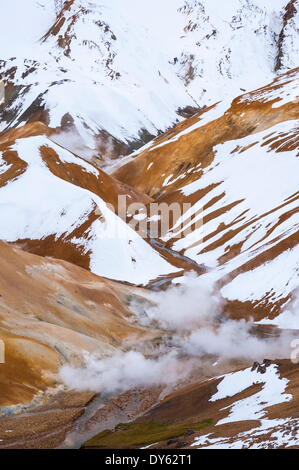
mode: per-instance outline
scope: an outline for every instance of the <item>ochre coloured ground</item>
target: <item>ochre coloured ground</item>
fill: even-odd
[[[92,254],[84,243],[92,238],[90,231],[95,221],[105,222],[103,214],[94,205],[76,229],[71,224],[60,237],[54,230],[51,235],[15,238],[10,244],[0,241],[0,337],[5,343],[6,362],[0,365],[0,447],[59,447],[75,425],[86,433],[87,447],[139,447],[152,444],[159,448],[207,447],[211,444],[233,446],[240,440],[246,446],[298,447],[298,365],[288,360],[275,360],[258,365],[258,373],[249,362],[227,361],[214,365],[215,358],[209,358],[209,371],[198,370],[191,384],[180,385],[171,392],[160,389],[133,390],[108,398],[66,390],[59,381],[59,368],[64,364],[81,365],[83,351],[107,355],[128,348],[150,351],[166,332],[138,326],[129,307],[133,299],[143,299],[146,290],[100,277],[90,272]],[[275,321],[293,295],[298,243],[298,188],[293,187],[298,166],[298,98],[293,96],[299,69],[295,69],[263,88],[239,97],[225,107],[219,103],[190,118],[161,136],[111,176],[70,152],[64,160],[50,138],[54,131],[38,121],[0,134],[0,148],[4,172],[0,171],[0,189],[4,190],[28,172],[30,166],[14,147],[18,140],[33,142],[32,153],[38,152],[40,165],[47,170],[55,182],[62,181],[86,190],[115,207],[120,194],[149,207],[151,202],[191,204],[195,211],[192,222],[202,208],[204,232],[180,237],[173,219],[171,229],[156,241],[146,240],[156,254],[173,268],[166,274],[149,279],[149,286],[159,290],[159,281],[169,281],[192,269],[205,278],[215,275],[215,286],[224,296],[223,313],[229,317]],[[261,169],[266,187],[258,187],[259,173],[250,174],[251,194],[258,194],[258,201],[243,196],[244,166],[238,167],[240,161],[248,162],[253,157],[270,163]],[[223,380],[229,380],[241,371],[246,375],[245,386],[235,393],[215,399]],[[251,397],[256,405],[264,405],[261,412],[229,418],[236,408]],[[280,157],[283,161],[290,180],[269,181],[267,177]],[[239,193],[229,194],[230,174],[226,173],[227,162],[233,162],[234,181],[240,180]],[[268,325],[255,325],[255,335],[267,337],[282,333]],[[267,391],[274,384],[281,387],[280,402],[271,405]],[[270,192],[282,196],[264,211],[262,204]],[[100,421],[101,434],[87,436]],[[43,144],[36,147],[35,137],[43,137]],[[256,160],[252,160],[255,171],[260,171]],[[269,278],[268,266],[275,275]],[[56,34],[57,25],[49,34]]]

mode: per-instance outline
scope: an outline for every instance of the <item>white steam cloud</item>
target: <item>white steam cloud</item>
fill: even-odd
[[[182,347],[187,354],[200,356],[206,354],[216,355],[223,359],[232,359],[259,360],[263,358],[275,359],[289,357],[291,337],[287,332],[278,337],[265,339],[254,336],[251,331],[251,325],[244,320],[237,321],[231,320],[227,320],[217,328],[204,328],[196,330],[189,335],[186,339],[182,341]]]
[[[191,371],[191,364],[185,364],[177,360],[177,352],[169,352],[156,359],[147,358],[139,352],[131,351],[117,354],[111,357],[101,359],[92,355],[86,355],[85,360],[85,367],[79,369],[68,365],[61,368],[61,378],[67,385],[78,390],[91,390],[104,393],[120,392],[137,387],[175,384],[179,379],[181,380],[187,377]]]
[[[123,391],[137,387],[160,385],[172,385],[187,378],[195,367],[200,365],[210,355],[218,361],[233,359],[256,360],[285,358],[290,356],[290,345],[292,338],[289,333],[285,333],[278,337],[270,338],[259,338],[252,333],[252,323],[244,320],[232,320],[221,316],[223,300],[216,294],[212,285],[205,282],[193,274],[185,276],[182,280],[182,284],[173,286],[166,291],[148,294],[148,304],[133,304],[132,308],[138,319],[139,325],[159,327],[168,334],[168,342],[161,348],[155,351],[155,357],[147,357],[138,351],[121,352],[111,357],[102,359],[93,355],[85,355],[85,366],[78,369],[66,364],[61,370],[61,377],[67,386],[80,390],[89,389],[97,392],[108,393]]]
[[[71,152],[89,161],[91,161],[98,153],[95,147],[95,143],[94,139],[90,136],[90,141],[87,145],[75,129],[68,129],[68,130],[53,134],[50,136],[51,140],[65,148]]]
[[[182,283],[174,286],[165,291],[153,293],[149,296],[149,300],[152,302],[152,306],[147,308],[146,311],[141,312],[137,305],[133,309],[138,313],[139,309],[140,323],[149,325],[154,322],[164,329],[178,332],[191,331],[206,324],[211,325],[220,316],[222,308],[222,298],[215,291],[213,285],[209,282],[199,279],[195,273],[189,273],[182,279]]]

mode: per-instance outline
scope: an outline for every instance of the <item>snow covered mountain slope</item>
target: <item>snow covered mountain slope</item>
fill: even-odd
[[[220,448],[299,447],[298,385],[299,285],[299,103],[298,33],[299,0],[14,0],[2,0],[0,22],[0,277],[0,448],[78,447],[84,442],[95,447]]]
[[[239,97],[230,102],[219,103],[179,125],[173,130],[158,138],[137,155],[133,160],[116,171],[114,176],[148,194],[161,203],[190,203],[193,207],[177,220],[163,238],[169,247],[210,268],[209,276],[220,281],[222,293],[230,302],[230,314],[234,311],[236,315],[253,314],[256,319],[276,315],[298,286],[298,243],[299,239],[298,196],[299,174],[298,141],[299,108],[298,104],[299,70],[295,69],[279,77],[270,85]],[[186,234],[185,230],[201,218],[204,224]]]
[[[145,284],[159,276],[182,271],[179,267],[174,266],[140,236],[120,217],[113,210],[118,201],[118,195],[127,195],[130,201],[148,202],[149,198],[118,182],[81,158],[64,149],[49,138],[47,127],[40,123],[33,123],[21,128],[7,132],[0,137],[0,239],[9,242],[14,242],[23,248],[37,254],[64,259],[86,268],[99,275],[138,284]]]
[[[30,1],[29,21],[20,26],[11,17],[12,6],[10,0],[3,0],[0,34],[3,33],[0,49],[1,68],[0,73],[6,84],[6,102],[1,112],[1,130],[38,118],[59,131],[72,129],[89,157],[100,153],[102,158],[114,157],[149,139],[200,107],[207,106],[225,97],[232,98],[240,93],[240,89],[251,90],[272,80],[276,70],[282,70],[297,66],[299,49],[295,46],[298,30],[297,0],[233,0],[221,3],[217,0],[152,0],[109,0]]]

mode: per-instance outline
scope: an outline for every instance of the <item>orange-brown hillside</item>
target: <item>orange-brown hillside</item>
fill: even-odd
[[[273,318],[290,299],[297,285],[298,257],[298,173],[299,169],[298,150],[299,143],[298,134],[299,117],[298,96],[298,81],[299,69],[295,69],[276,79],[272,84],[234,99],[231,103],[219,103],[180,124],[172,130],[158,138],[143,150],[130,162],[116,171],[114,176],[151,196],[160,203],[191,204],[190,208],[182,218],[175,219],[171,228],[162,238],[168,247],[206,266],[210,271],[209,276],[219,283],[223,295],[229,302],[228,310],[231,316],[254,316],[258,321],[265,317]]]
[[[131,312],[126,305],[127,299],[133,295],[127,287],[100,278],[83,269],[66,262],[37,256],[0,242],[1,271],[0,276],[0,336],[5,344],[5,363],[0,366],[0,407],[30,402],[33,397],[40,392],[57,385],[57,376],[60,366],[65,363],[80,364],[83,351],[107,354],[121,348],[125,339],[132,342],[151,337],[151,332],[130,324]]]

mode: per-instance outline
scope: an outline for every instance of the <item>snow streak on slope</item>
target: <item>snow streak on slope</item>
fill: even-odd
[[[232,421],[242,421],[251,418],[262,418],[265,414],[264,409],[282,402],[291,400],[292,396],[284,393],[288,382],[288,380],[280,378],[276,365],[272,364],[266,369],[264,375],[257,371],[252,371],[250,368],[226,375],[218,386],[217,393],[210,398],[210,401],[215,401],[230,396],[234,396],[252,385],[258,383],[265,384],[261,392],[246,399],[234,403],[231,408],[229,416],[218,422],[217,425]]]
[[[87,259],[90,270],[98,275],[139,284],[143,284],[163,274],[168,274],[179,270],[167,263],[162,257],[107,206],[104,200],[89,190],[76,185],[76,180],[80,179],[74,170],[70,177],[70,181],[66,181],[65,172],[72,165],[79,166],[83,182],[85,172],[91,177],[96,176],[98,185],[104,185],[103,178],[97,169],[58,146],[45,136],[33,136],[17,140],[2,153],[0,163],[1,172],[4,184],[0,188],[0,239],[11,242],[21,241],[33,249],[34,241],[41,247],[45,245],[42,254],[48,255],[52,254],[51,247],[54,255],[67,259],[68,249],[80,253],[82,257]],[[21,173],[5,182],[5,178],[11,168],[16,168],[21,164],[25,165]],[[8,167],[6,159],[13,155],[13,164]],[[50,165],[56,164],[56,173]],[[55,245],[63,247],[55,250]],[[61,168],[61,177],[57,172]]]
[[[161,203],[188,202],[193,206],[179,218],[162,238],[171,248],[208,267],[212,271],[206,275],[226,283],[221,292],[227,299],[254,305],[261,316],[264,308],[274,315],[298,285],[298,183],[299,166],[298,153],[298,68],[277,78],[272,84],[237,98],[231,103],[219,103],[176,127],[143,149],[129,162],[115,172],[116,177],[150,195]],[[203,224],[194,229],[194,224],[201,220]]]
[[[54,7],[54,1],[50,0],[3,0],[1,4],[0,29],[1,40],[0,47],[0,59],[7,59],[14,57],[26,58],[30,59],[30,49],[33,54],[32,46],[38,41],[48,28],[50,24],[54,22],[56,18]]]
[[[199,180],[184,187],[181,193],[188,195],[209,187],[215,187],[207,195],[194,205],[193,211],[196,215],[201,207],[208,206],[200,214],[206,222],[199,232],[195,231],[174,243],[173,248],[178,251],[183,251],[189,257],[208,266],[213,267],[221,264],[217,277],[235,271],[261,254],[293,236],[298,236],[299,225],[298,202],[298,180],[299,168],[298,153],[296,149],[283,152],[277,150],[286,143],[285,135],[297,134],[299,121],[288,121],[271,128],[271,137],[268,130],[240,140],[228,142],[215,148],[215,160],[205,171]],[[266,263],[241,273],[222,290],[223,295],[228,299],[260,303],[270,302],[274,305],[278,300],[287,298],[298,285],[299,259],[297,254],[298,246],[290,247],[280,254],[278,249],[277,257],[266,259]],[[279,145],[271,153],[271,147],[275,142]],[[203,229],[204,241],[200,243]],[[183,221],[178,221],[177,226]]]
[[[208,198],[218,200],[210,207],[204,210],[203,217],[224,207],[228,207],[225,219],[227,229],[219,233],[215,233],[220,222],[223,218],[223,214],[213,218],[204,225],[205,234],[216,234],[212,237],[208,238],[200,248],[204,251],[205,247],[220,239],[233,225],[236,232],[235,237],[230,237],[226,244],[219,246],[219,252],[228,251],[229,246],[240,243],[243,239],[243,250],[257,249],[267,241],[267,234],[273,226],[269,239],[274,239],[282,233],[287,232],[292,226],[295,231],[299,220],[295,212],[293,217],[276,227],[277,220],[286,210],[291,211],[297,207],[297,201],[294,197],[298,187],[298,178],[299,164],[296,150],[289,152],[271,152],[267,144],[269,137],[269,129],[261,133],[241,139],[227,142],[214,148],[215,158],[213,162],[204,172],[200,179],[182,188],[182,193],[188,196],[202,189],[215,185],[215,189],[210,192]],[[190,247],[197,239],[197,232],[192,232],[189,236],[176,242],[174,246],[179,251],[187,248],[188,255],[195,259],[199,256],[208,265],[214,266],[217,261],[217,249],[199,254],[199,246]],[[271,128],[271,143],[287,132],[297,129],[299,121],[288,121]],[[241,214],[246,215],[246,219],[252,221],[249,227],[245,225]],[[198,204],[204,204],[204,200],[200,200]],[[263,224],[258,220],[264,217]]]
[[[298,427],[298,419],[287,418],[277,419],[268,419],[266,410],[273,406],[278,406],[293,400],[293,396],[286,392],[289,380],[280,376],[279,370],[275,364],[271,364],[264,373],[257,372],[251,369],[247,369],[225,375],[218,387],[217,393],[210,398],[210,401],[216,401],[228,397],[236,396],[243,391],[257,384],[263,384],[262,389],[258,392],[251,395],[243,399],[235,401],[230,407],[230,414],[225,418],[216,423],[216,427],[226,423],[247,422],[251,420],[260,420],[259,426],[254,426],[249,431],[239,432],[237,435],[225,437],[215,437],[209,434],[203,435],[195,439],[192,447],[219,449],[262,448],[278,448],[295,446],[299,444],[298,433],[296,436],[296,430]],[[221,429],[219,433],[221,436]]]
[[[226,96],[231,98],[240,93],[240,88],[251,89],[268,82],[273,78],[275,62],[277,55],[277,41],[284,24],[283,15],[287,0],[277,0],[274,5],[271,0],[231,0],[222,4],[217,0],[154,0],[150,2],[143,0],[69,0],[53,25],[53,4],[33,4],[32,18],[40,8],[40,35],[43,26],[45,34],[40,44],[36,42],[36,34],[23,41],[24,27],[17,33],[18,42],[23,44],[22,50],[11,40],[9,49],[0,46],[0,58],[6,59],[1,68],[3,77],[22,89],[8,101],[2,117],[2,129],[8,125],[13,126],[26,120],[39,109],[46,109],[50,114],[44,117],[52,127],[73,123],[85,143],[93,149],[96,145],[92,137],[100,135],[102,129],[121,141],[127,143],[140,138],[142,129],[147,132],[143,135],[156,134],[182,118],[177,113],[178,109],[208,105]],[[290,26],[285,32],[283,49],[288,51],[285,68],[298,60],[298,50],[287,47],[287,41],[295,43],[296,29]],[[9,22],[11,11],[11,3],[5,0],[2,8],[4,21]],[[49,16],[48,29],[44,20],[46,11]]]

